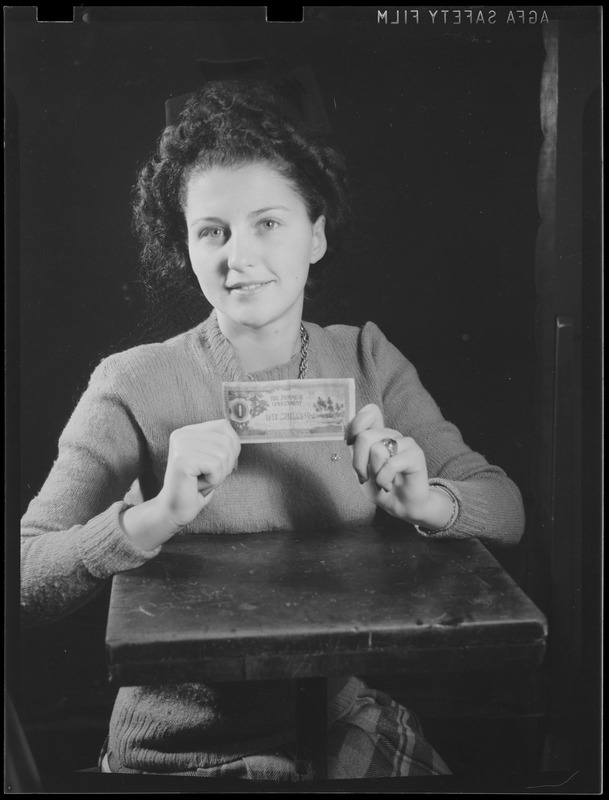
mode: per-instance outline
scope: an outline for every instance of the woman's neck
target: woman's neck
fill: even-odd
[[[260,328],[254,328],[236,324],[218,312],[218,324],[221,331],[234,350],[245,372],[252,373],[267,370],[288,362],[294,354],[299,352],[301,344],[300,331],[301,320],[300,316],[287,320],[281,320]]]

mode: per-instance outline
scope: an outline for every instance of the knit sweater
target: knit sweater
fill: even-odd
[[[162,485],[171,432],[179,427],[224,417],[221,382],[248,379],[213,314],[196,328],[162,343],[145,345],[111,356],[100,363],[60,438],[58,456],[41,491],[28,508],[22,523],[22,618],[25,624],[57,619],[81,607],[113,574],[142,565],[160,552],[138,550],[120,527],[119,514],[128,506],[154,496]],[[308,378],[355,378],[356,411],[371,402],[382,408],[385,425],[415,439],[425,453],[429,476],[442,482],[457,498],[460,511],[452,527],[436,536],[480,539],[507,544],[515,543],[523,532],[524,519],[520,492],[502,471],[466,446],[456,426],[445,420],[411,364],[371,322],[360,328],[338,325],[323,328],[307,322],[310,341]],[[183,771],[224,761],[237,752],[250,752],[287,741],[293,733],[293,700],[288,682],[267,687],[232,687],[228,695],[219,687],[188,686],[120,689],[110,730],[110,754],[115,766],[154,771]],[[377,509],[362,491],[345,442],[243,444],[238,467],[216,491],[213,500],[179,535],[201,532],[223,534],[251,531],[372,524]],[[295,379],[298,375],[298,354],[287,363],[250,376],[258,380]]]

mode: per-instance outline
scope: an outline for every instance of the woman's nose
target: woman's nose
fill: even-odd
[[[228,244],[228,265],[229,269],[241,270],[255,265],[257,257],[257,249],[252,236],[245,232],[238,233],[234,232],[230,238]]]

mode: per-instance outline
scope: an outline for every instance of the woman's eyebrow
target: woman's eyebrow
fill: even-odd
[[[195,219],[188,223],[188,227],[193,227],[197,225],[202,222],[206,222],[220,224],[224,224],[222,219],[217,217],[200,217]]]
[[[290,211],[290,208],[280,205],[268,207],[263,208],[253,211],[248,214],[248,218],[252,218],[261,214],[276,210]]]

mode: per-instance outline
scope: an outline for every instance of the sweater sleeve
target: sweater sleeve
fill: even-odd
[[[384,336],[374,323],[367,323],[362,332],[364,357],[373,363],[377,381],[382,390],[382,399],[385,424],[414,439],[425,453],[430,480],[447,488],[459,502],[459,513],[451,527],[441,532],[426,536],[462,538],[474,537],[494,543],[507,545],[518,543],[524,530],[524,511],[520,491],[499,466],[490,465],[482,455],[469,449],[456,426],[444,419],[436,403],[423,386],[414,367]]]
[[[116,357],[111,357],[100,364],[93,374],[87,388],[60,437],[57,458],[40,492],[31,502],[22,520],[21,537],[21,612],[23,625],[46,622],[63,617],[83,605],[101,586],[104,581],[115,573],[139,566],[160,551],[140,551],[127,537],[119,522],[119,514],[127,505],[122,498],[138,475],[145,445],[142,434],[128,408],[116,390]]]

